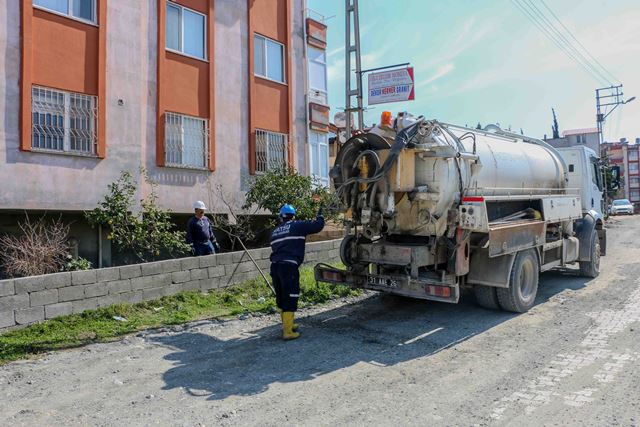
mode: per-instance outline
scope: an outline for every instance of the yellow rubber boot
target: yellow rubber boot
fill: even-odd
[[[297,338],[301,335],[298,333],[293,331],[294,312],[282,312],[283,333],[282,338],[285,340],[292,340]]]
[[[294,322],[292,326],[292,329],[294,332],[298,330],[299,326],[300,325]],[[279,309],[280,310],[281,318],[281,319],[284,324],[284,319],[283,312]]]

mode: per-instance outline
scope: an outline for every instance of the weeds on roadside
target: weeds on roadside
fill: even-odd
[[[150,328],[181,324],[187,322],[210,318],[221,318],[247,313],[267,313],[275,311],[275,299],[261,278],[257,278],[236,286],[223,289],[213,290],[206,294],[198,292],[186,292],[136,304],[122,304],[53,319],[18,330],[0,335],[0,364],[53,350],[81,346],[89,343],[109,341],[123,335]],[[301,297],[298,306],[303,307],[324,303],[335,298],[358,295],[360,291],[343,286],[320,283],[316,286],[312,268],[306,267],[301,270]],[[126,319],[117,320],[113,317]]]

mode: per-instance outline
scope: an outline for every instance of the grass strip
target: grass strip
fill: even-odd
[[[275,311],[275,299],[261,278],[256,278],[232,287],[212,290],[206,294],[195,291],[182,293],[136,304],[120,304],[88,311],[82,313],[59,317],[0,335],[0,365],[49,351],[80,346],[90,343],[111,341],[120,336],[147,329],[179,324],[203,319],[228,317],[245,313],[267,313]],[[300,272],[301,292],[299,306],[303,307],[323,303],[336,298],[359,295],[360,291],[345,286],[320,283],[316,285],[312,267],[303,267]],[[115,320],[114,317],[122,317],[127,321]]]

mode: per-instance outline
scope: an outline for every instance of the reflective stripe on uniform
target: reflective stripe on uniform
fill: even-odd
[[[299,294],[290,294],[289,297],[299,297]]]
[[[274,240],[270,242],[271,245],[287,240],[303,239],[303,240],[307,237],[303,236],[287,236],[289,237],[285,237]]]

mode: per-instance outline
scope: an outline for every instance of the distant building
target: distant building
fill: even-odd
[[[620,190],[613,196],[616,198],[627,198],[635,205],[640,206],[640,143],[640,138],[636,138],[636,144],[629,144],[624,138],[619,142],[611,143],[607,142],[603,143],[602,152],[604,156],[608,157],[610,163],[620,167]]]
[[[585,128],[583,129],[576,129],[564,131],[561,138],[546,139],[546,142],[553,146],[553,147],[560,148],[576,146],[586,146],[599,154],[599,136],[597,128]]]

